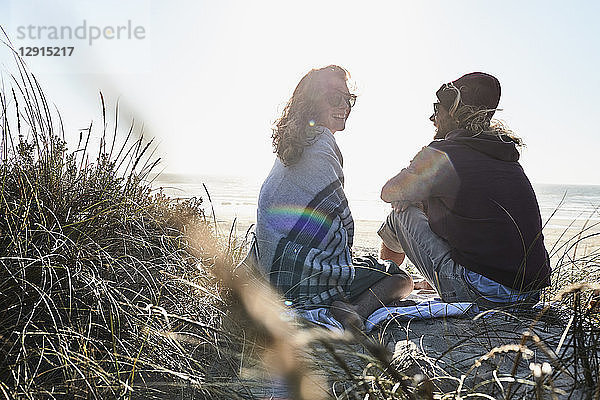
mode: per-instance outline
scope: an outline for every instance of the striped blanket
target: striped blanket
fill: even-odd
[[[325,127],[315,127],[314,141],[306,147],[299,162],[290,166],[285,166],[277,159],[260,192],[258,203],[256,235],[259,257],[259,264],[269,281],[277,288],[296,306],[309,308],[327,306],[333,301],[347,296],[349,287],[355,276],[351,251],[353,241],[354,223],[343,188],[344,180],[342,169],[343,159],[332,133]]]

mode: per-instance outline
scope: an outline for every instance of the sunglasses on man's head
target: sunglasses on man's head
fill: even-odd
[[[350,108],[354,106],[356,102],[356,95],[334,91],[325,93],[325,98],[328,103],[331,107],[338,107],[344,104],[348,105]]]

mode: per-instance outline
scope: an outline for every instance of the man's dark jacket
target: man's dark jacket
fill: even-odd
[[[409,166],[393,179],[399,184],[401,200],[409,203],[423,201],[431,229],[450,244],[452,259],[466,268],[512,288],[523,291],[541,288],[550,285],[550,266],[548,254],[544,245],[539,207],[531,184],[518,161],[519,154],[514,143],[509,137],[483,134],[472,137],[472,131],[456,130],[449,133],[444,140],[435,140],[418,153]]]

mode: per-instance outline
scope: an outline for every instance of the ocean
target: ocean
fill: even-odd
[[[164,173],[160,175],[154,180],[153,185],[157,190],[161,188],[165,194],[176,198],[201,197],[204,201],[206,215],[211,215],[214,208],[214,214],[220,221],[233,221],[234,217],[241,221],[255,221],[257,201],[263,178],[255,178],[209,175],[185,175]],[[573,221],[600,221],[600,185],[533,184],[537,196],[543,221],[550,228],[555,227],[559,228]],[[349,204],[355,220],[372,221],[382,221],[389,212],[390,206],[379,199],[379,190],[367,190],[347,191]]]

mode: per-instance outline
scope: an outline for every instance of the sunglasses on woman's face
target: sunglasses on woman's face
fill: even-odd
[[[356,95],[339,92],[329,92],[325,94],[325,98],[330,107],[338,107],[344,104],[351,108],[355,105],[356,101]]]

